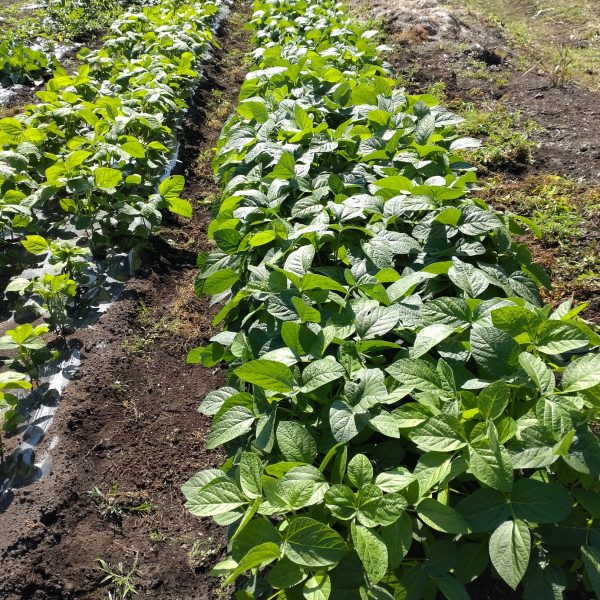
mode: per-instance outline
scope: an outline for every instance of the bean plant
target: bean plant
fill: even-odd
[[[3,279],[12,276],[5,290],[11,303],[15,292],[39,306],[53,327],[62,332],[69,321],[69,311],[82,288],[103,278],[92,277],[94,263],[119,253],[142,250],[166,210],[184,218],[191,217],[191,204],[181,197],[185,179],[179,175],[166,176],[177,147],[177,133],[193,90],[201,77],[202,62],[213,42],[213,31],[220,8],[220,1],[192,3],[168,0],[155,6],[134,7],[112,23],[102,49],[81,51],[82,64],[74,74],[58,67],[43,91],[36,92],[40,103],[25,107],[25,114],[0,119],[0,239]],[[26,261],[30,264],[38,257],[43,274],[20,274]],[[31,256],[23,258],[23,246]]]
[[[572,589],[600,594],[600,445],[593,428],[600,410],[600,337],[596,328],[579,316],[585,307],[568,301],[556,307],[544,304],[539,289],[551,284],[526,247],[512,237],[536,225],[524,217],[496,211],[478,197],[476,173],[459,152],[477,142],[456,136],[459,119],[427,95],[414,96],[397,87],[372,40],[377,34],[357,26],[334,0],[256,0],[253,20],[256,64],[243,85],[238,108],[223,130],[214,169],[224,190],[208,232],[217,248],[200,256],[197,292],[220,307],[213,324],[222,328],[208,346],[191,350],[188,361],[210,367],[225,361],[229,366],[226,386],[208,394],[198,410],[213,419],[206,447],[226,446],[228,457],[221,467],[197,472],[183,487],[189,511],[228,528],[228,556],[213,569],[227,584],[236,583],[238,600],[467,599],[473,581],[499,581],[527,600],[556,600]]]

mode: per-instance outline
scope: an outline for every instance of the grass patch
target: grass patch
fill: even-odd
[[[529,119],[525,119],[519,111],[514,112],[508,109],[501,103],[487,103],[481,106],[460,100],[450,103],[450,108],[454,110],[465,119],[458,129],[462,135],[481,139],[483,143],[482,147],[474,151],[469,152],[469,159],[478,166],[488,170],[501,170],[519,168],[532,162],[532,153],[537,144],[531,138],[533,133],[540,130],[540,125]]]
[[[136,581],[139,575],[139,555],[137,552],[132,566],[128,566],[121,563],[114,565],[102,559],[98,559],[99,569],[105,575],[100,584],[107,584],[110,588],[108,595],[109,600],[125,600],[139,593],[139,590]]]
[[[600,221],[600,186],[594,186],[575,180],[555,175],[544,174],[530,177],[519,183],[503,183],[497,180],[490,180],[484,195],[495,203],[504,205],[511,211],[533,218],[541,228],[542,234],[539,245],[546,250],[547,267],[552,271],[552,278],[560,288],[568,288],[574,291],[594,292],[600,289],[600,233],[597,226]]]
[[[476,165],[480,171],[518,170],[532,162],[533,151],[538,144],[531,139],[534,133],[541,130],[541,126],[534,121],[523,117],[521,112],[509,110],[502,102],[479,102],[457,98],[451,99],[446,96],[445,84],[437,81],[423,91],[432,95],[464,119],[463,123],[458,126],[458,132],[464,136],[476,138],[482,140],[482,147],[468,152],[462,151],[465,158]],[[476,96],[476,90],[471,90],[471,97]]]
[[[140,513],[146,513],[152,510],[152,504],[145,500],[141,500],[138,494],[130,492],[120,492],[118,483],[114,483],[111,489],[107,492],[103,492],[97,487],[95,487],[87,493],[95,504],[102,518],[110,521],[121,522],[123,518],[131,514]]]

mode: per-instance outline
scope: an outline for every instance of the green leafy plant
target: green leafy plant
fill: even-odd
[[[49,325],[59,332],[63,331],[68,322],[67,307],[76,294],[76,282],[64,274],[59,275],[41,274],[30,279],[19,277],[12,280],[6,288],[6,292],[17,292],[21,295],[27,294],[35,299],[35,303],[47,318]]]
[[[43,324],[34,327],[32,324],[27,323],[25,324],[16,326],[14,330],[7,330],[5,335],[0,337],[0,350],[7,350],[16,352],[16,357],[14,358],[12,366],[20,369],[24,371],[33,379],[37,380],[39,376],[39,367],[52,358],[53,354],[47,347],[43,337],[49,331],[49,327]]]
[[[78,245],[74,242],[69,240],[56,240],[48,241],[43,236],[37,235],[29,235],[21,242],[28,252],[34,255],[47,255],[49,264],[54,266],[59,269],[61,273],[66,274],[69,278],[78,282],[85,283],[88,279],[86,272],[92,265],[89,259],[91,253],[89,249]]]
[[[43,75],[49,72],[50,64],[50,60],[47,53],[16,41],[11,40],[0,43],[0,84],[33,83],[38,82],[42,79]]]
[[[24,115],[0,119],[0,243],[5,250],[1,260],[3,280],[10,281],[4,291],[17,293],[38,305],[56,330],[64,330],[79,287],[89,285],[92,264],[89,256],[98,261],[125,251],[137,253],[147,245],[151,232],[161,221],[164,210],[186,218],[191,216],[191,204],[181,197],[185,181],[181,175],[164,176],[177,147],[176,131],[185,113],[187,102],[201,77],[202,61],[213,42],[213,31],[220,9],[220,2],[187,3],[169,0],[156,5],[134,8],[113,22],[101,50],[80,52],[81,65],[75,74],[58,67],[42,92],[37,92],[40,103],[26,107]],[[95,19],[86,7],[93,4],[104,17],[111,20],[109,7],[117,4],[109,0],[72,2],[68,0],[52,3],[52,9],[67,10],[69,19]],[[24,260],[20,245],[55,268],[33,277],[18,276],[31,257]],[[56,231],[66,231],[71,240],[56,239]]]
[[[191,350],[188,361],[208,366],[229,362],[228,385],[207,395],[199,411],[214,418],[206,446],[225,445],[229,456],[221,468],[200,471],[182,487],[190,512],[228,527],[230,555],[213,569],[227,585],[236,582],[238,600],[315,599],[335,600],[469,598],[468,585],[480,577],[498,579],[526,598],[553,600],[570,588],[598,592],[600,443],[590,425],[598,418],[600,338],[595,328],[578,316],[586,305],[544,306],[539,287],[551,284],[525,247],[510,236],[536,226],[528,218],[499,213],[471,193],[477,182],[472,168],[454,152],[477,144],[455,133],[459,119],[426,95],[414,97],[395,87],[367,33],[346,18],[337,3],[327,0],[255,2],[256,67],[243,84],[237,112],[225,126],[214,165],[224,192],[208,232],[218,248],[199,257],[198,293],[221,305],[213,323],[223,328],[206,347]]]
[[[3,463],[5,459],[4,455],[3,430],[12,430],[19,424],[20,418],[17,412],[19,397],[15,392],[22,390],[27,390],[31,388],[31,384],[28,380],[26,374],[12,371],[4,371],[0,373],[0,463]]]

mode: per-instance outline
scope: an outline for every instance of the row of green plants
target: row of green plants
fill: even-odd
[[[102,49],[83,55],[84,63],[73,76],[59,69],[43,91],[37,93],[41,103],[26,107],[23,116],[0,119],[0,279],[6,286],[1,307],[6,314],[25,303],[48,323],[38,327],[25,323],[0,338],[0,351],[9,351],[11,370],[0,375],[0,429],[14,429],[23,418],[18,405],[19,391],[34,384],[41,365],[55,356],[46,350],[43,337],[51,328],[60,333],[69,325],[69,314],[84,294],[104,285],[100,260],[143,247],[165,211],[189,218],[192,205],[180,197],[185,181],[180,174],[163,178],[177,147],[176,133],[201,74],[201,65],[214,41],[213,34],[221,4],[219,0],[194,3],[169,0],[127,13],[113,24]]]
[[[592,428],[600,410],[600,335],[568,300],[556,308],[543,304],[539,289],[551,284],[526,247],[512,237],[536,224],[516,215],[497,212],[477,197],[477,178],[459,151],[476,143],[455,134],[459,119],[427,96],[415,96],[398,89],[378,56],[375,34],[354,24],[335,0],[256,0],[253,20],[256,64],[243,85],[237,110],[223,129],[214,166],[224,191],[208,231],[217,248],[200,256],[197,292],[219,306],[213,324],[222,328],[207,346],[190,351],[188,361],[208,367],[228,363],[227,385],[207,395],[198,411],[213,418],[207,448],[226,447],[228,457],[221,467],[199,471],[183,487],[189,511],[228,528],[227,556],[212,572],[235,586],[237,600],[401,600],[468,599],[472,591],[504,584],[507,597],[555,600],[571,590],[600,594],[600,444]]]
[[[53,68],[58,67],[57,50],[73,43],[84,42],[106,29],[123,13],[126,2],[119,0],[48,0],[43,6],[36,9],[25,18],[19,17],[8,18],[8,23],[4,24],[0,30],[3,40],[0,44],[0,86],[40,84],[44,78],[50,75]]]

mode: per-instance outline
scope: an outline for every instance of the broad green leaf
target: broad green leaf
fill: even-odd
[[[237,406],[230,409],[225,412],[213,422],[211,429],[206,439],[207,448],[212,449],[239,437],[249,432],[256,418],[247,407]]]
[[[386,574],[388,565],[388,557],[387,548],[384,542],[376,532],[359,524],[353,524],[351,528],[354,546],[369,579],[374,584],[378,583]]]
[[[305,600],[329,600],[332,589],[331,582],[329,576],[326,572],[319,571],[306,581],[303,588],[303,595]]]
[[[199,517],[215,516],[227,513],[248,503],[243,497],[238,487],[228,477],[219,477],[212,480],[199,490],[192,495],[186,502],[186,506],[191,513]]]
[[[182,492],[187,499],[191,497],[208,483],[213,480],[225,476],[224,472],[219,469],[206,469],[198,472],[185,483],[181,487]]]
[[[267,581],[275,588],[291,588],[305,580],[306,574],[303,568],[284,557],[276,563],[276,564],[270,571],[267,577]]]
[[[354,376],[354,381],[347,381],[344,387],[344,391],[349,401],[353,405],[366,409],[388,402],[388,392],[384,380],[384,374],[378,369],[360,369]]]
[[[453,265],[448,272],[448,276],[453,283],[469,297],[475,298],[482,294],[488,288],[489,283],[483,272],[477,268],[456,258],[452,258]]]
[[[425,145],[435,130],[436,123],[435,118],[432,114],[427,114],[420,119],[414,131],[414,139],[417,144],[421,145]]]
[[[245,495],[250,498],[256,498],[261,496],[262,488],[261,477],[264,469],[263,464],[259,456],[252,452],[243,452],[241,456],[238,470],[240,486]]]
[[[468,495],[457,504],[456,508],[463,516],[468,523],[470,528],[474,533],[489,532],[494,530],[509,517],[510,513],[509,505],[502,492],[487,488],[481,488]]]
[[[311,465],[317,454],[317,444],[313,437],[302,423],[294,421],[280,421],[276,430],[276,437],[279,448],[286,460],[294,462],[304,462]]]
[[[501,381],[497,381],[484,388],[479,394],[477,398],[477,405],[482,416],[486,419],[494,420],[502,416],[507,406],[510,399],[510,391],[507,385]]]
[[[515,514],[520,519],[533,523],[557,523],[568,517],[571,512],[573,501],[568,491],[557,483],[549,483],[532,479],[520,479],[515,483],[512,494],[511,504]]]
[[[276,544],[272,542],[265,542],[254,547],[244,556],[235,569],[226,579],[224,583],[227,585],[232,583],[243,573],[249,570],[269,564],[280,557],[280,547]]]
[[[600,385],[600,354],[588,354],[571,362],[564,371],[561,387],[568,392],[573,392],[588,389]]]
[[[519,344],[510,336],[504,332],[494,327],[477,327],[472,330],[470,339],[471,343],[471,351],[475,360],[485,372],[498,377],[512,375],[518,362],[518,356],[520,352]]]
[[[522,520],[506,521],[493,532],[489,541],[489,550],[490,558],[497,572],[514,591],[525,575],[529,562],[531,547],[531,536],[527,526]]]
[[[175,175],[165,178],[160,184],[158,190],[160,195],[166,199],[177,198],[183,192],[185,184],[185,178],[180,175]]]
[[[300,391],[306,393],[313,391],[344,376],[345,372],[344,368],[337,361],[329,359],[323,359],[314,361],[308,364],[304,370],[302,375],[303,381],[303,385]]]
[[[420,519],[426,524],[438,531],[455,534],[466,533],[470,530],[467,522],[463,517],[460,512],[433,499],[429,498],[420,502],[416,508],[417,513]]]
[[[289,254],[286,259],[284,265],[285,270],[295,273],[300,276],[303,275],[309,271],[315,255],[315,248],[311,245],[303,245]],[[300,300],[297,296],[295,299]]]
[[[282,363],[274,361],[261,359],[257,359],[246,363],[234,370],[235,375],[243,381],[256,385],[264,389],[277,392],[287,392],[292,389],[294,381],[292,372],[289,367]]]
[[[98,167],[94,172],[94,181],[97,188],[105,190],[110,190],[115,188],[122,180],[122,172],[116,169],[105,167]]]
[[[250,246],[254,247],[258,247],[269,243],[273,241],[277,237],[275,231],[271,230],[266,230],[257,233],[253,235],[249,240]]]
[[[448,337],[454,332],[454,328],[452,326],[443,324],[432,324],[425,327],[418,332],[412,349],[411,350],[411,358],[419,358],[428,352]]]
[[[357,499],[355,494],[347,485],[337,484],[330,487],[325,496],[325,502],[328,508],[331,512],[333,516],[341,520],[347,520],[351,519],[355,516],[357,509]]]
[[[272,171],[273,177],[280,179],[288,180],[295,177],[295,160],[293,155],[289,152],[284,152],[276,166]]]
[[[263,543],[270,542],[280,546],[283,540],[281,535],[273,524],[263,517],[256,517],[251,520],[235,538],[231,545],[231,556],[239,563],[246,554],[253,548]]]
[[[322,275],[312,273],[308,273],[303,276],[301,280],[301,288],[303,291],[318,290],[331,290],[340,292],[346,294],[347,291],[345,287],[329,277]]]
[[[535,345],[538,350],[546,354],[555,355],[579,349],[585,347],[589,342],[588,336],[580,329],[574,325],[560,321],[550,320],[543,323],[539,328],[536,336]]]
[[[200,296],[215,295],[230,290],[233,285],[239,280],[239,274],[231,269],[224,269],[213,273],[206,278],[198,278],[196,282],[196,293]]]
[[[39,235],[28,235],[25,239],[21,241],[22,244],[29,253],[36,255],[40,255],[49,252],[49,244],[46,239]]]
[[[181,216],[187,218],[191,218],[193,213],[192,206],[188,201],[178,197],[174,197],[170,198],[166,198],[167,207],[169,211],[173,213]]]
[[[444,452],[451,452],[460,449],[467,445],[461,425],[457,418],[447,414],[441,414],[426,421],[426,422],[414,428],[410,436],[413,442],[421,449],[425,451]]]
[[[359,489],[364,486],[372,483],[374,473],[373,471],[373,467],[369,459],[363,454],[357,454],[352,458],[348,464],[347,471],[348,478],[352,484]]]
[[[131,156],[135,158],[145,158],[145,150],[143,145],[139,141],[131,140],[121,145],[121,148]]]
[[[515,338],[524,333],[532,334],[538,325],[540,319],[531,311],[523,307],[517,306],[505,306],[491,311],[492,322],[495,327],[504,331]]]
[[[386,370],[392,377],[406,387],[410,386],[423,391],[434,392],[438,392],[442,387],[439,375],[430,363],[422,359],[400,359],[388,367]]]
[[[462,298],[444,297],[440,297],[423,304],[421,308],[421,315],[424,321],[427,325],[436,324],[442,324],[450,326],[454,328],[463,326],[469,322],[469,308],[466,301]]]
[[[542,394],[551,394],[554,390],[556,384],[554,375],[541,359],[527,352],[524,352],[519,355],[519,363],[524,370]]]
[[[329,411],[329,421],[332,433],[336,441],[341,442],[348,442],[367,426],[369,419],[368,411],[359,407],[355,408],[340,400],[334,400]]]
[[[255,119],[259,123],[264,123],[269,119],[269,115],[265,103],[262,99],[250,99],[239,102],[238,111],[241,116],[249,120]]]
[[[513,481],[513,469],[509,454],[504,447],[500,446],[496,443],[490,448],[469,447],[469,470],[479,481],[493,488],[501,491],[508,492],[512,489]]]
[[[298,314],[302,323],[311,322],[319,323],[321,320],[321,315],[319,311],[305,302],[301,298],[297,297],[292,297],[292,303]]]
[[[357,313],[355,319],[356,333],[364,340],[377,338],[384,335],[395,327],[399,319],[399,313],[392,307],[378,306],[372,309],[362,310]]]
[[[285,541],[283,547],[283,554],[292,561],[302,566],[317,568],[338,564],[347,552],[347,545],[339,534],[325,524],[308,517],[296,517],[291,520],[285,532]]]

